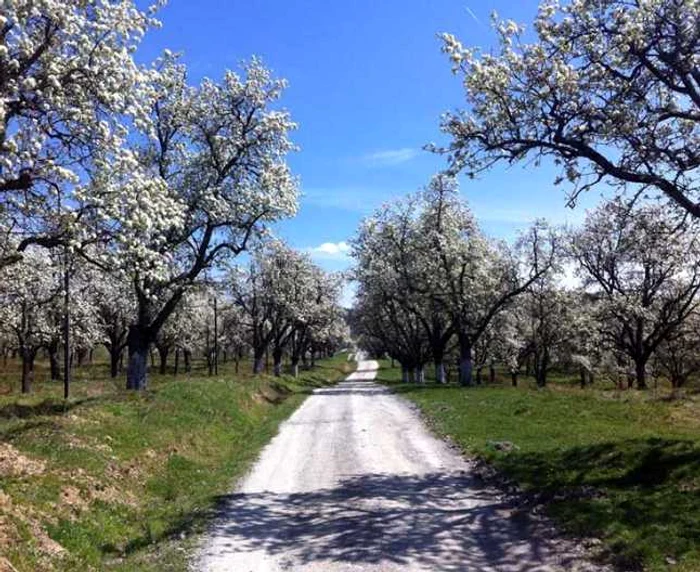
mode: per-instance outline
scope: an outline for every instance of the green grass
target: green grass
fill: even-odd
[[[138,396],[121,390],[121,379],[114,383],[102,379],[77,381],[74,387],[75,397],[65,404],[58,398],[60,387],[50,383],[36,383],[36,393],[28,397],[0,395],[0,569],[6,557],[18,571],[49,570],[186,570],[186,555],[196,533],[203,529],[219,496],[228,492],[234,479],[242,474],[276,432],[280,422],[290,415],[312,388],[336,382],[355,367],[344,354],[319,363],[315,369],[302,372],[299,379],[255,377],[242,372],[236,377],[229,368],[216,379],[196,375],[178,378],[154,376],[149,391]],[[10,455],[12,463],[1,460]]]
[[[581,390],[561,384],[539,391],[526,384],[519,388],[500,386],[469,388],[428,385],[399,385],[400,372],[384,363],[378,377],[418,405],[437,432],[452,439],[468,453],[482,458],[545,503],[551,516],[568,532],[577,536],[593,536],[603,540],[602,557],[623,569],[700,571],[700,403],[696,396],[674,401],[655,398],[652,393],[605,391],[598,389]],[[516,447],[508,453],[493,446],[502,441],[511,442]]]

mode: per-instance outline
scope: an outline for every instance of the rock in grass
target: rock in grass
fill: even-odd
[[[521,448],[509,441],[487,441],[486,445],[489,449],[502,452],[509,452],[516,451]]]

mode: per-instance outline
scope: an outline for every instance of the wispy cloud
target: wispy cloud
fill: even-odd
[[[394,166],[406,163],[417,157],[420,153],[419,149],[409,148],[401,148],[399,149],[380,150],[366,155],[362,157],[362,161],[367,164],[373,166]]]
[[[403,196],[410,191],[404,190],[389,190],[378,188],[368,188],[358,187],[354,188],[304,189],[302,201],[302,209],[304,204],[320,207],[340,209],[365,215],[370,214],[381,204],[394,198]]]
[[[570,209],[561,204],[554,203],[550,206],[538,205],[534,208],[504,208],[496,207],[486,204],[470,204],[477,219],[484,222],[506,223],[526,226],[541,218],[545,219],[550,223],[556,225],[576,225],[583,221],[585,214],[585,209]]]
[[[326,242],[318,246],[307,248],[306,251],[314,258],[322,260],[348,260],[351,248],[349,244],[345,241],[341,241],[336,243],[330,242]]]

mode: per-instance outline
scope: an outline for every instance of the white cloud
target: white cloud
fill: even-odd
[[[325,260],[345,260],[349,258],[351,247],[347,242],[343,241],[337,243],[327,242],[315,247],[309,248],[305,250],[314,258]]]
[[[419,155],[420,151],[412,148],[402,148],[398,149],[377,151],[366,155],[362,158],[364,162],[373,166],[396,166],[411,161]]]

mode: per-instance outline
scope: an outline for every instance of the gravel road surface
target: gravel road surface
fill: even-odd
[[[205,539],[192,569],[197,571],[262,572],[283,570],[316,572],[426,570],[504,571],[599,570],[583,561],[580,551],[569,542],[558,539],[542,524],[535,524],[470,475],[468,462],[443,442],[432,436],[409,403],[371,381],[376,377],[377,362],[360,361],[357,371],[336,387],[316,390],[283,426],[275,439],[266,447],[256,465],[233,494],[222,503],[223,511]]]

